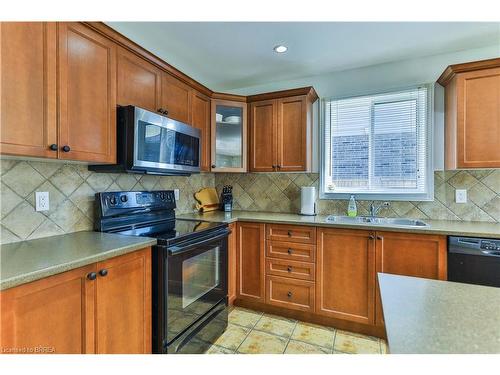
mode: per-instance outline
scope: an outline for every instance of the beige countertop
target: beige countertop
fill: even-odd
[[[156,244],[156,239],[141,237],[137,237],[86,231],[38,239],[7,244],[0,246],[0,290],[6,289],[70,270],[127,253]]]
[[[441,281],[378,273],[386,331],[388,339],[389,350],[392,354],[417,353],[440,354],[465,353],[500,353],[500,288]]]
[[[326,222],[326,216],[305,216],[296,214],[244,211],[235,211],[226,213],[218,211],[208,213],[198,213],[179,215],[179,218],[220,222],[225,222],[229,223],[239,221],[246,221],[289,224],[296,224],[326,227],[366,229],[417,233],[425,233],[464,236],[495,238],[500,238],[500,223],[482,222],[449,221],[443,220],[423,220],[430,226],[417,228],[389,225],[357,224],[343,224]]]

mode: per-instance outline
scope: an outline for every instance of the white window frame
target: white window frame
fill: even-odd
[[[373,200],[396,201],[434,201],[434,95],[434,83],[429,83],[385,91],[372,92],[364,94],[341,97],[324,98],[321,100],[320,117],[320,199],[349,199],[351,195],[355,196],[357,200]],[[348,193],[344,192],[340,193],[328,191],[325,190],[326,157],[325,142],[325,131],[326,121],[325,116],[326,102],[334,100],[348,99],[357,97],[375,95],[395,93],[399,91],[414,89],[423,86],[427,87],[427,115],[426,123],[427,127],[426,140],[426,161],[425,184],[426,188],[424,193],[363,193],[358,192]]]

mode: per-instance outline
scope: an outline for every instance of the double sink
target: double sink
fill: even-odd
[[[381,217],[361,216],[356,217],[342,216],[331,215],[326,218],[327,222],[342,224],[359,224],[388,226],[403,227],[407,227],[420,228],[429,227],[429,225],[423,221],[417,219],[397,218],[385,218]]]

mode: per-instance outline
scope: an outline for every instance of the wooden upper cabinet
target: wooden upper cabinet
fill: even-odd
[[[237,223],[237,298],[260,302],[265,302],[265,261],[264,257],[265,251],[265,224],[241,222],[243,223]]]
[[[190,103],[191,99],[191,88],[179,80],[167,73],[163,72],[162,74],[161,93],[161,103],[160,108],[167,111],[167,116],[171,118],[186,124],[191,124],[191,119],[190,112],[191,107]]]
[[[278,159],[277,163],[279,171],[285,172],[294,171],[305,171],[310,169],[311,157],[309,156],[311,147],[311,126],[308,116],[311,116],[311,112],[308,108],[307,96],[298,96],[278,100],[277,104],[278,110],[278,130],[277,134],[278,146],[277,151]]]
[[[250,171],[261,172],[280,172],[307,171],[311,170],[312,154],[312,105],[318,98],[316,93],[312,87],[256,95],[247,97],[250,103]]]
[[[151,261],[150,248],[138,251],[97,263],[96,308],[96,353],[105,353],[109,354],[118,353],[151,353]]]
[[[210,164],[211,154],[210,147],[211,117],[211,102],[209,97],[197,91],[193,90],[192,92],[191,105],[191,110],[192,126],[201,130],[201,158],[200,167],[202,171],[210,171]]]
[[[373,324],[374,320],[375,280],[375,238],[372,232],[360,230],[347,230],[318,228],[318,236],[316,273],[316,313],[325,316],[367,324]]]
[[[275,100],[268,100],[251,103],[250,108],[250,170],[256,172],[271,172],[275,170],[277,166],[277,106]]]
[[[37,348],[44,348],[39,354],[73,354],[94,353],[94,311],[95,303],[94,299],[95,283],[87,278],[88,273],[95,272],[95,264],[87,266],[32,282],[0,292],[1,324],[1,337],[0,344],[2,353],[17,353],[9,351],[16,348],[28,350],[26,354],[37,354]]]
[[[409,276],[433,279],[446,280],[447,276],[447,247],[446,236],[437,235],[417,234],[393,232],[376,232],[376,271],[386,273]],[[377,286],[376,311],[376,323],[379,325],[383,324],[383,316],[379,289]]]
[[[0,27],[1,82],[0,87],[1,104],[0,109],[0,153],[10,155],[57,158],[57,151],[50,150],[50,145],[57,144],[56,101],[56,24],[44,22],[1,22]]]
[[[446,169],[469,168],[500,168],[500,58],[488,60],[454,65],[447,68],[438,81],[445,89],[445,165]]]
[[[110,40],[89,28],[79,23],[59,23],[59,120],[59,138],[60,158],[67,159],[108,163],[116,163],[116,45]]]
[[[161,70],[151,63],[123,48],[119,47],[117,51],[117,104],[122,106],[133,105],[156,112],[160,108],[161,86]]]

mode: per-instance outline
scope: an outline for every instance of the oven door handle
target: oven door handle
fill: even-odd
[[[182,245],[177,245],[171,246],[167,248],[168,254],[173,256],[181,254],[190,251],[193,247],[202,246],[208,243],[215,242],[228,236],[232,232],[226,229],[221,233],[213,237],[208,238],[200,241],[196,241],[192,242]]]

